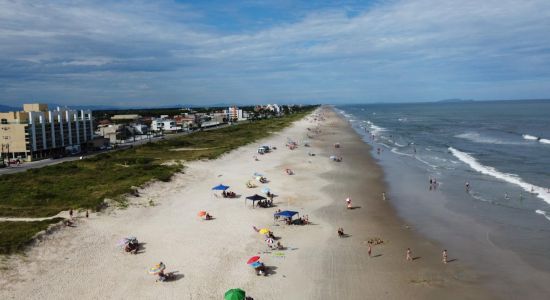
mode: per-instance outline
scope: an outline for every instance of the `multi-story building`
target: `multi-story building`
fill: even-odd
[[[152,131],[157,132],[161,131],[166,133],[167,132],[176,132],[181,130],[181,127],[177,126],[175,121],[170,119],[156,119],[152,121],[151,128]]]
[[[245,120],[247,119],[246,112],[245,112],[241,109],[235,106],[231,106],[233,107],[229,107],[225,112],[229,121],[233,122]]]
[[[78,152],[88,142],[93,140],[93,127],[92,114],[91,110],[75,110],[59,107],[55,110],[48,110],[47,104],[24,104],[23,111],[14,112],[0,113],[0,141],[3,157],[26,159],[27,160],[35,160],[50,157],[57,154],[63,154],[67,152]]]

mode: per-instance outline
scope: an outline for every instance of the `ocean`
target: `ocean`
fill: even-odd
[[[510,289],[510,295],[525,296],[528,290],[535,297],[550,292],[548,285],[550,275],[550,101],[536,100],[505,101],[434,103],[345,105],[336,107],[366,142],[372,145],[372,154],[384,170],[389,189],[388,195],[399,215],[419,232],[438,242],[466,263],[478,268],[482,274],[492,278],[490,284],[499,289]]]

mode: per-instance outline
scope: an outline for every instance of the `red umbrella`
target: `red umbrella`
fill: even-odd
[[[247,264],[252,264],[258,261],[259,261],[260,257],[261,256],[255,256],[251,257],[248,261]]]

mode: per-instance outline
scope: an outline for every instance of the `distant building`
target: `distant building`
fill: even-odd
[[[135,114],[124,114],[120,115],[115,115],[111,117],[111,121],[116,122],[134,122],[142,118],[140,117],[142,116]]]
[[[182,115],[174,116],[174,122],[175,120],[177,126],[179,126],[183,129],[187,129],[192,128],[197,126],[195,115],[189,114],[184,114],[186,115]]]
[[[141,124],[133,124],[129,125],[131,126],[133,134],[139,135],[143,135],[148,134],[149,130],[149,128],[147,125]]]
[[[23,111],[14,112],[0,113],[0,141],[3,157],[18,158],[29,160],[33,160],[45,158],[67,152],[78,152],[85,146],[87,142],[93,140],[93,131],[92,110],[73,110],[59,107],[55,110],[48,110],[47,104],[24,104]]]
[[[161,131],[164,132],[176,132],[182,129],[180,128],[182,127],[177,126],[175,121],[170,119],[156,119],[152,121],[151,126],[151,130],[157,132]]]
[[[247,119],[246,112],[242,111],[244,110],[239,109],[235,106],[231,106],[233,107],[230,107],[226,110],[225,111],[228,120],[232,122],[245,120]]]
[[[124,126],[120,124],[110,124],[108,125],[99,125],[97,131],[96,130],[96,135],[101,136],[104,138],[108,139],[110,143],[117,143],[118,140],[121,140],[125,138]]]

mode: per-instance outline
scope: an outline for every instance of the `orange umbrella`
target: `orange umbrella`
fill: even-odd
[[[200,211],[198,214],[199,217],[202,217],[206,215],[208,213],[205,211]]]

